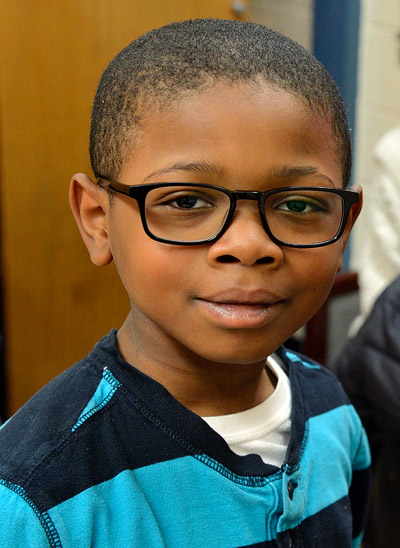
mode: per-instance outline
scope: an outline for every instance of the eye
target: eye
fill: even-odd
[[[204,192],[204,189],[190,188],[179,189],[175,188],[171,189],[160,188],[153,191],[148,195],[147,202],[147,207],[157,207],[166,211],[170,210],[176,213],[181,212],[198,212],[211,209],[217,205],[219,201],[217,195],[213,196],[212,193]]]
[[[185,209],[187,210],[192,209],[207,208],[212,206],[209,200],[205,196],[201,196],[194,194],[183,194],[174,198],[170,198],[163,204],[180,209]]]
[[[290,196],[279,201],[276,205],[276,209],[293,213],[303,214],[308,213],[314,213],[327,211],[327,207],[322,203],[318,200],[303,196]]]

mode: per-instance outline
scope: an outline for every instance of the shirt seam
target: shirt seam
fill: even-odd
[[[111,388],[111,390],[107,396],[104,399],[82,416],[81,416],[71,430],[73,433],[85,422],[94,415],[104,408],[108,404],[122,384],[117,380],[106,367],[103,372],[102,380],[104,380],[108,383]]]
[[[256,476],[241,475],[231,471],[223,465],[205,453],[201,453],[197,450],[178,432],[173,428],[167,424],[157,415],[153,412],[137,397],[130,392],[122,384],[121,391],[130,399],[137,410],[140,413],[156,427],[162,430],[168,436],[171,441],[188,453],[188,455],[196,459],[219,473],[225,477],[238,484],[253,487],[258,487],[263,486],[281,477],[282,473],[280,469],[274,474],[265,476],[254,475]]]
[[[59,534],[55,525],[47,512],[40,512],[38,508],[32,500],[28,496],[24,488],[17,484],[1,479],[0,480],[0,485],[2,485],[10,491],[16,494],[32,509],[46,536],[49,543],[50,548],[62,548],[62,543]]]

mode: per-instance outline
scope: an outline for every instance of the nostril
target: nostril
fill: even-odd
[[[256,261],[257,264],[270,264],[274,262],[274,258],[272,257],[266,256],[261,258]]]
[[[218,262],[227,264],[234,263],[242,262],[240,259],[235,257],[235,256],[227,254],[228,255],[222,255],[217,258]],[[255,261],[255,264],[271,264],[273,263],[275,259],[274,258],[269,256],[265,256],[260,258]]]
[[[218,258],[218,262],[225,263],[232,263],[241,262],[237,258],[231,255],[223,255],[219,257]]]

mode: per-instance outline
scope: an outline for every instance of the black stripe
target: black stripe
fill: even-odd
[[[353,524],[353,536],[357,538],[365,528],[366,516],[366,509],[369,502],[369,498],[371,479],[371,471],[369,467],[368,469],[353,471],[353,476],[350,491],[350,496],[352,511],[354,519]]]

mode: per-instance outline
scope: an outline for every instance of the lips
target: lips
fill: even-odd
[[[264,289],[250,289],[246,290],[237,288],[231,288],[233,289],[220,290],[216,293],[201,297],[202,300],[217,303],[248,304],[256,304],[265,305],[274,304],[284,300],[283,297],[273,292],[268,291]]]
[[[272,321],[276,316],[285,301],[280,295],[263,290],[250,290],[246,291],[239,289],[228,289],[208,296],[195,299],[204,312],[215,322],[225,327],[238,328],[253,328],[265,325]]]

